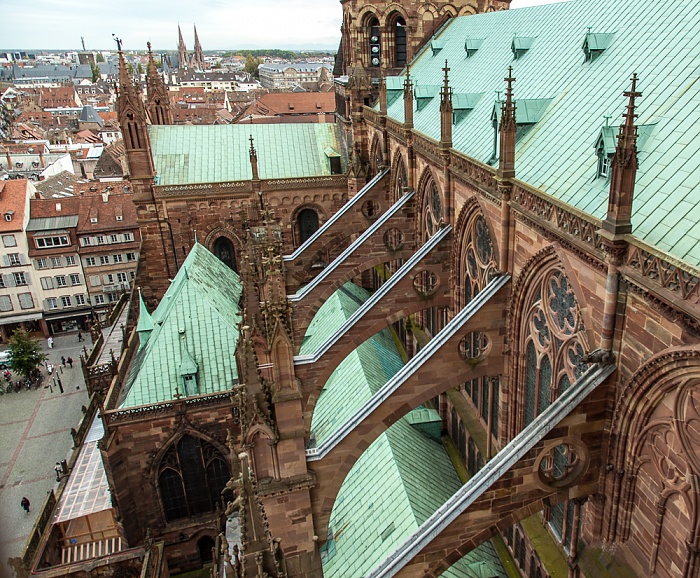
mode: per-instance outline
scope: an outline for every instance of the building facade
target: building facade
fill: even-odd
[[[267,63],[263,64],[258,67],[260,81],[263,88],[289,90],[301,86],[305,83],[319,83],[332,82],[333,79],[332,68],[328,63],[306,62],[296,62],[294,63]]]
[[[0,226],[2,233],[2,292],[0,292],[0,306],[2,313],[0,319],[0,334],[4,343],[15,329],[21,328],[30,332],[41,331],[44,335],[48,335],[46,325],[43,321],[41,296],[38,284],[38,278],[29,257],[30,252],[27,243],[26,228],[29,222],[29,202],[34,193],[34,186],[27,180],[0,181],[0,206],[3,216]]]

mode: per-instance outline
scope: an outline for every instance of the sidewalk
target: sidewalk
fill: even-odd
[[[21,556],[36,515],[43,504],[48,492],[57,485],[53,468],[55,463],[68,458],[72,449],[71,428],[77,428],[82,417],[81,407],[89,402],[80,365],[79,356],[85,343],[78,343],[77,334],[54,337],[54,348],[48,349],[45,339],[41,341],[43,350],[48,356],[48,361],[56,366],[54,375],[60,377],[64,391],[62,395],[57,388],[50,389],[43,387],[0,396],[0,462],[0,577],[13,575],[7,562],[9,558]],[[28,514],[21,509],[20,502],[25,495],[30,501],[32,511]],[[61,356],[74,358],[73,369],[61,365]]]

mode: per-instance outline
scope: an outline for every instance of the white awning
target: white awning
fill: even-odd
[[[17,315],[9,317],[0,317],[0,324],[17,323],[21,322],[38,320],[42,318],[42,313],[29,313],[31,314]]]

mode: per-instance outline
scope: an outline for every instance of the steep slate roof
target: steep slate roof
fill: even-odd
[[[350,471],[341,488],[330,518],[330,534],[332,538],[322,549],[324,578],[355,578],[364,574],[388,554],[422,523],[458,489],[461,483],[442,445],[419,430],[419,425],[439,418],[434,410],[418,409],[396,423],[370,445]],[[319,398],[312,420],[312,429],[318,441],[326,436],[401,368],[402,362],[389,330],[384,330],[354,350],[332,375]],[[301,348],[301,354],[313,353],[322,342],[368,298],[368,292],[348,282],[329,298],[314,317]],[[454,578],[475,578],[506,575],[491,543],[485,543],[457,562],[443,576]]]
[[[196,378],[199,395],[230,390],[238,378],[235,355],[240,318],[238,305],[241,293],[241,284],[238,275],[226,266],[204,247],[196,242],[152,316],[154,328],[147,341],[135,356],[127,378],[120,406],[123,408],[169,401],[178,393],[184,397],[185,389],[179,370],[183,360],[180,340],[184,338],[187,352],[193,357],[198,367]]]
[[[330,146],[343,156],[343,171],[347,165],[340,126],[333,123],[298,123],[300,124],[258,125],[150,126],[149,131],[153,153],[153,158],[160,185],[172,185],[249,180],[253,177],[249,158],[250,134],[254,137],[258,158],[259,175],[261,179],[294,178],[330,175],[330,163],[323,151]]]
[[[79,118],[79,122],[86,122],[98,124],[101,128],[105,121],[97,113],[93,107],[89,105],[85,105],[82,109]]]
[[[621,93],[629,89],[631,73],[639,73],[638,89],[644,94],[638,101],[639,125],[654,125],[638,156],[639,160],[632,220],[634,236],[696,266],[700,265],[700,172],[700,83],[697,78],[700,65],[700,6],[692,0],[663,1],[641,0],[623,3],[606,0],[578,0],[453,19],[439,37],[446,46],[436,55],[424,50],[411,66],[411,76],[417,86],[441,84],[445,59],[450,63],[450,85],[455,93],[483,93],[476,107],[453,129],[454,148],[485,163],[494,149],[491,119],[496,91],[503,91],[508,65],[513,67],[515,101],[526,99],[553,99],[538,122],[517,140],[515,177],[601,220],[606,216],[609,180],[596,177],[597,159],[594,146],[607,115],[612,115],[611,124],[620,125],[627,100]],[[420,111],[413,113],[416,129],[439,141],[439,97],[435,97]],[[582,46],[589,26],[592,33],[615,33],[607,49],[591,62],[585,62]],[[511,49],[514,31],[520,37],[536,38],[529,50],[514,61]],[[464,46],[467,38],[484,39],[479,49],[467,59]],[[403,120],[403,101],[399,97],[388,109],[389,116]]]

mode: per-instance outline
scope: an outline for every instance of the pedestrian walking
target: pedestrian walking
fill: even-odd
[[[47,339],[47,344],[49,349],[51,349],[53,348],[53,344],[54,342],[53,337],[49,336]]]
[[[71,369],[72,367],[73,369],[73,361],[72,357],[69,356],[67,359],[67,362]]]
[[[46,365],[49,376],[50,375],[53,373],[54,369],[54,368],[53,364],[49,363],[46,364]]]
[[[30,502],[28,498],[24,496],[21,500],[21,507],[28,513],[30,513]]]
[[[78,335],[78,342],[83,342],[84,340],[81,330],[80,332],[79,330]]]
[[[56,475],[56,482],[60,481],[62,470],[61,464],[57,461],[54,467],[54,468]]]
[[[66,365],[66,361],[67,361],[65,357],[66,356],[61,356],[61,357],[62,366],[65,367]]]

